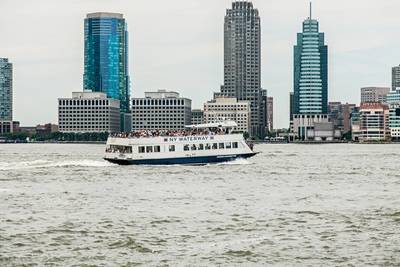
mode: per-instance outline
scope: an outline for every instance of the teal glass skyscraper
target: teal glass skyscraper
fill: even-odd
[[[90,90],[94,92],[101,92],[106,93],[108,97],[120,100],[121,108],[122,113],[129,113],[130,85],[130,80],[128,72],[128,37],[127,26],[122,14],[114,13],[92,13],[87,15],[84,24],[85,24],[84,65],[84,80],[83,85],[85,90]]]
[[[310,17],[303,22],[303,32],[297,34],[297,45],[294,46],[294,114],[326,114],[328,111],[328,48],[324,40],[324,33],[319,32],[319,24],[317,20],[312,19],[311,4],[310,5]]]

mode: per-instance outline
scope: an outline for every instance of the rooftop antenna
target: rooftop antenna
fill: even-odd
[[[312,3],[310,0],[310,17],[309,17],[311,21],[312,17]]]

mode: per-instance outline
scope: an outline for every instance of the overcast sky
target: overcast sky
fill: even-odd
[[[223,81],[223,22],[226,8],[230,7],[232,0],[34,0],[0,0],[0,57],[8,57],[14,64],[14,117],[24,126],[57,121],[57,97],[71,97],[71,91],[82,91],[83,57],[83,23],[86,13],[102,11],[123,13],[128,25],[129,37],[129,62],[133,96],[140,97],[148,90],[165,89],[178,91],[183,96],[193,99],[193,108],[200,108],[205,101],[211,99],[214,91],[218,91]],[[320,21],[320,30],[326,33],[326,41],[329,47],[329,100],[353,103],[359,103],[359,88],[363,86],[391,86],[391,67],[400,64],[400,0],[313,0],[313,17]],[[254,6],[260,10],[262,29],[262,85],[275,100],[274,117],[276,127],[288,127],[289,93],[293,86],[293,46],[296,41],[296,33],[301,31],[302,22],[308,15],[308,0],[253,0]]]

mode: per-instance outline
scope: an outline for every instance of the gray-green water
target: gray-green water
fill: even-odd
[[[199,166],[117,166],[102,161],[103,145],[0,145],[0,266],[266,266],[400,266],[400,145],[260,145],[255,148],[264,152],[253,159],[217,165]]]

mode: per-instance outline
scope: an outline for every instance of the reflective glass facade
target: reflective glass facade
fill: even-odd
[[[13,82],[12,65],[6,58],[0,58],[0,121],[12,121],[13,119],[12,113],[13,107],[13,95],[12,86]]]
[[[121,108],[121,112],[129,112],[130,86],[130,80],[128,72],[128,35],[125,20],[121,14],[107,13],[95,13],[89,14],[85,20],[85,37],[84,76],[84,89],[93,91],[106,93],[109,98],[120,100]]]
[[[294,46],[294,114],[326,114],[328,110],[328,48],[325,44],[324,37],[324,33],[319,32],[319,22],[310,18],[303,22],[303,32],[297,34],[297,45]]]

